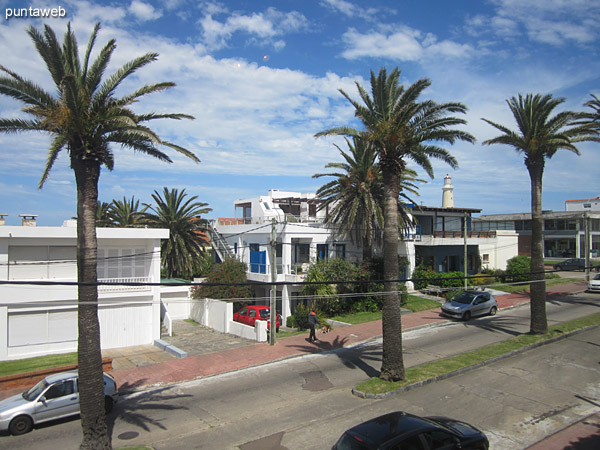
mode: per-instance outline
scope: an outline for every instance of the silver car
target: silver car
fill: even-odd
[[[465,320],[468,320],[472,317],[484,315],[495,315],[498,309],[498,305],[496,300],[490,292],[480,291],[465,291],[456,295],[449,301],[443,304],[441,308],[443,314]]]
[[[9,431],[14,435],[19,435],[27,433],[37,424],[79,414],[78,371],[71,371],[47,376],[26,392],[8,398],[0,402],[0,431]],[[117,387],[113,377],[108,374],[104,373],[105,409],[107,413],[111,411],[114,404],[118,399]]]
[[[588,290],[591,292],[600,292],[600,273],[596,274],[592,279],[591,278],[588,284]]]

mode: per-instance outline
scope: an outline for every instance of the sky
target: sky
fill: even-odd
[[[62,40],[68,21],[76,33],[82,56],[95,22],[102,23],[93,56],[113,37],[117,42],[107,76],[132,59],[149,52],[159,52],[159,58],[124,81],[116,95],[126,95],[145,84],[171,80],[177,87],[145,97],[133,107],[136,112],[187,113],[196,120],[164,120],[151,123],[162,138],[188,148],[202,161],[198,164],[167,148],[172,165],[116,146],[114,171],[101,170],[99,200],[108,202],[125,197],[152,203],[151,193],[164,187],[182,189],[213,209],[206,218],[235,217],[233,201],[266,195],[270,189],[313,193],[330,179],[312,177],[328,163],[342,161],[335,144],[346,147],[342,137],[313,138],[317,132],[336,126],[360,127],[350,103],[340,94],[339,88],[358,100],[356,82],[368,89],[371,71],[401,69],[401,83],[407,86],[424,77],[432,82],[421,98],[444,102],[461,102],[468,107],[465,130],[477,137],[477,142],[445,146],[458,161],[458,170],[434,160],[434,179],[412,164],[426,183],[421,184],[418,202],[427,206],[441,206],[444,175],[452,176],[455,207],[481,209],[483,214],[530,212],[530,181],[521,155],[508,146],[482,146],[482,142],[500,133],[480,118],[516,128],[505,100],[522,93],[547,94],[566,99],[555,111],[568,110],[583,111],[592,93],[600,97],[600,2],[593,0],[395,0],[363,0],[115,1],[62,0],[30,2],[0,0],[0,64],[55,93],[46,69],[26,32],[29,27],[51,26]],[[49,135],[28,132],[15,135],[0,135],[0,214],[8,214],[7,225],[20,225],[19,214],[38,214],[38,226],[55,226],[76,215],[75,182],[66,151],[60,155],[41,191],[38,187],[49,149]],[[600,197],[600,144],[579,144],[580,156],[563,150],[547,161],[544,175],[543,208],[563,212],[565,200]],[[0,95],[0,118],[26,117],[17,101]],[[35,8],[59,8],[63,17],[34,18]]]

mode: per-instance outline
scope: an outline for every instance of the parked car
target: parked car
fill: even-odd
[[[0,431],[9,431],[14,435],[20,435],[29,432],[34,425],[79,414],[78,371],[70,371],[49,375],[25,392],[0,401]],[[104,373],[105,412],[109,413],[118,399],[117,387],[114,378],[108,374]]]
[[[553,266],[555,270],[579,270],[584,271],[586,266],[585,259],[581,258],[570,258],[558,263]]]
[[[453,449],[470,450],[487,450],[489,446],[488,440],[484,433],[469,424],[459,421],[444,417],[420,417],[403,412],[394,412],[369,420],[345,431],[331,450],[369,450],[373,449],[382,450],[406,449],[411,450]]]
[[[265,305],[253,305],[249,306],[245,306],[233,315],[233,320],[254,327],[256,320],[263,320],[267,321],[267,329],[270,330],[270,307]],[[282,318],[280,314],[276,314],[276,332],[278,332],[282,322]]]
[[[472,317],[484,315],[495,315],[498,309],[498,305],[496,299],[490,292],[480,291],[463,291],[452,298],[451,300],[444,303],[441,308],[443,314],[465,320],[468,320]]]
[[[588,284],[588,289],[589,291],[593,291],[600,292],[600,273],[598,273],[591,279],[590,280]]]

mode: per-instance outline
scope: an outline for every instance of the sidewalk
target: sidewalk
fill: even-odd
[[[350,346],[382,336],[381,320],[337,328],[326,334],[318,333],[319,342],[313,344],[306,341],[307,334],[277,339],[276,345],[272,346],[266,343],[261,343],[178,359],[174,359],[154,364],[112,371],[121,392],[130,392],[146,387],[167,385],[230,372],[306,354],[312,354]],[[403,330],[438,324],[449,320],[439,314],[439,310],[430,310],[402,315]],[[528,294],[507,294],[496,296],[500,310],[530,302]],[[548,297],[585,291],[586,286],[585,282],[577,282],[558,286],[548,292]]]

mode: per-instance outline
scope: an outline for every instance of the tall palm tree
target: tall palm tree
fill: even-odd
[[[559,149],[566,149],[578,155],[581,154],[574,144],[585,140],[593,140],[594,133],[591,124],[576,123],[583,117],[581,113],[565,111],[552,116],[554,109],[565,101],[563,98],[555,98],[551,95],[532,94],[520,95],[506,100],[519,129],[515,131],[484,118],[483,120],[500,131],[501,135],[483,142],[484,145],[501,144],[511,146],[520,154],[524,156],[524,161],[530,177],[531,193],[532,228],[530,307],[530,334],[545,334],[548,328],[546,313],[546,289],[544,269],[542,201],[542,180],[546,159],[552,158]]]
[[[322,201],[318,208],[329,210],[324,222],[336,226],[336,232],[340,234],[348,234],[355,242],[359,242],[362,246],[363,252],[363,261],[372,258],[372,247],[377,231],[383,226],[383,180],[374,147],[365,140],[358,137],[353,137],[352,142],[347,138],[348,153],[335,144],[345,161],[328,163],[325,168],[339,169],[339,172],[320,173],[313,175],[313,179],[326,176],[336,178],[317,189],[316,195]],[[411,168],[402,173],[400,197],[405,201],[399,200],[400,225],[410,223],[410,218],[406,203],[415,203],[409,195],[419,195],[416,182],[423,182]]]
[[[185,190],[169,189],[164,186],[162,195],[156,191],[151,195],[157,206],[146,205],[151,212],[145,213],[145,221],[152,227],[170,229],[169,238],[161,243],[161,253],[162,265],[166,270],[169,277],[179,276],[188,277],[192,275],[198,262],[202,257],[207,238],[205,232],[206,220],[201,218],[201,215],[210,212],[212,208],[207,208],[208,203],[196,202],[197,196],[189,197]]]
[[[106,202],[100,202],[99,200],[96,215],[96,227],[112,227],[112,222],[109,216],[109,212],[110,204]]]
[[[594,110],[594,112],[585,114],[585,118],[593,124],[597,130],[600,130],[600,100],[595,94],[589,94],[592,96],[592,100],[590,100],[583,105],[589,107]]]
[[[114,199],[109,206],[108,213],[112,223],[112,226],[119,227],[138,227],[143,226],[144,213],[147,209],[147,206],[143,206],[141,210],[140,207],[139,200],[135,200],[133,195],[129,201],[124,196],[122,201]]]
[[[371,96],[357,81],[356,85],[362,103],[353,99],[341,89],[340,93],[355,107],[355,115],[363,125],[364,132],[345,126],[330,129],[317,133],[316,137],[328,135],[364,136],[374,147],[378,155],[384,184],[384,261],[385,295],[383,309],[383,357],[380,377],[385,380],[395,381],[405,379],[405,374],[402,351],[401,314],[397,280],[399,276],[398,253],[399,227],[398,203],[401,175],[406,169],[407,161],[411,160],[424,169],[429,176],[434,177],[430,158],[438,159],[454,167],[458,167],[455,158],[445,149],[434,143],[439,142],[453,143],[460,140],[474,143],[475,137],[453,127],[465,124],[465,120],[451,115],[466,112],[466,107],[459,103],[437,103],[432,100],[418,101],[421,94],[432,83],[427,79],[420,79],[407,88],[400,84],[400,71],[396,67],[389,75],[383,67],[376,76],[371,70]]]
[[[339,172],[321,173],[315,174],[312,178],[326,177],[336,177],[318,189],[315,194],[323,202],[319,205],[319,209],[327,209],[326,223],[336,226],[338,234],[348,234],[355,242],[359,242],[363,249],[363,260],[371,259],[372,253],[372,243],[375,229],[382,226],[383,222],[382,204],[383,192],[383,183],[381,179],[381,172],[376,162],[377,154],[367,141],[355,136],[352,141],[346,138],[348,153],[335,144],[346,162],[329,162],[325,167],[339,170]]]
[[[61,45],[53,30],[47,24],[42,31],[32,27],[27,30],[57,89],[51,93],[7,68],[0,65],[0,93],[24,103],[23,111],[31,118],[0,119],[0,133],[14,133],[28,131],[41,131],[49,134],[51,138],[46,165],[39,184],[41,189],[61,151],[66,150],[75,175],[77,194],[77,255],[78,277],[78,352],[80,404],[83,435],[80,449],[107,449],[111,447],[105,419],[98,308],[96,261],[97,256],[96,217],[98,206],[98,184],[102,166],[112,171],[114,165],[114,154],[111,144],[141,152],[167,162],[172,160],[158,147],[165,145],[198,162],[197,156],[185,149],[163,140],[145,124],[151,120],[165,118],[174,119],[193,118],[183,114],[135,114],[129,107],[145,95],[173,87],[175,83],[165,82],[143,86],[132,93],[119,98],[115,91],[128,76],[157,59],[157,53],[149,53],[134,59],[103,80],[104,74],[116,45],[114,38],[102,48],[94,61],[89,60],[101,25],[96,24],[89,39],[84,58],[80,60],[76,37],[69,24]]]

